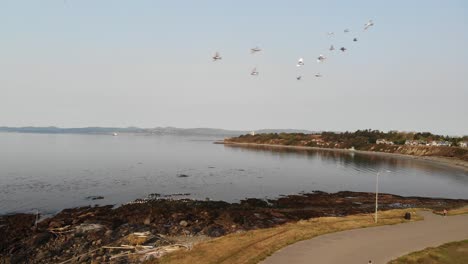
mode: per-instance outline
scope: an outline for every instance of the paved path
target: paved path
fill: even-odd
[[[453,241],[468,239],[468,215],[451,216],[447,217],[439,216],[425,211],[420,213],[426,218],[422,221],[394,225],[357,229],[323,235],[309,240],[302,241],[286,247],[276,252],[261,263],[264,264],[338,264],[367,264],[370,259],[375,264],[385,264],[389,261],[398,257],[414,251],[418,251],[430,246],[436,246]]]

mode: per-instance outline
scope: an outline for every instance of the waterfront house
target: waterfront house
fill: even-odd
[[[441,141],[440,144],[440,146],[452,146],[452,143],[448,141]]]
[[[451,146],[452,144],[451,142],[445,141],[433,141],[429,144],[432,146]]]
[[[427,145],[427,142],[422,140],[406,140],[405,143],[405,145],[418,146],[422,146]]]
[[[377,139],[376,142],[376,144],[384,144],[389,145],[393,145],[395,144],[391,141],[389,141],[385,139]]]
[[[467,141],[463,141],[459,143],[459,146],[463,148],[467,148],[468,146],[468,142]]]

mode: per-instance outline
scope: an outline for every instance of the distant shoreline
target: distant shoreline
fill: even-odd
[[[419,160],[436,163],[450,167],[461,169],[468,173],[468,162],[461,160],[452,158],[433,156],[418,156],[405,154],[393,153],[371,151],[343,149],[333,148],[311,147],[307,146],[294,146],[286,145],[270,144],[250,143],[232,142],[220,141],[216,141],[215,144],[232,145],[254,147],[268,147],[289,149],[298,150],[321,150],[350,153],[350,152],[369,155],[387,155],[404,158]]]

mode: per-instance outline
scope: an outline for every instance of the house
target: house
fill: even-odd
[[[468,142],[467,141],[463,141],[459,143],[459,146],[463,148],[467,148],[468,146]]]
[[[453,144],[451,142],[447,141],[440,141],[439,144],[439,146],[447,146],[449,147]]]
[[[452,144],[451,142],[445,141],[433,141],[429,144],[432,146],[451,146]]]
[[[393,145],[395,144],[391,141],[389,141],[385,139],[377,139],[376,142],[376,144],[382,144]]]
[[[406,140],[405,143],[405,145],[418,146],[427,145],[427,142],[422,140]]]

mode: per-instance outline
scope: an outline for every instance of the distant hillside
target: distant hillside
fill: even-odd
[[[6,132],[29,133],[36,133],[59,134],[110,134],[115,132],[126,133],[140,133],[145,132],[145,129],[134,127],[123,128],[109,127],[94,127],[72,128],[61,128],[52,126],[50,127],[0,127],[0,132]]]
[[[101,134],[124,133],[138,133],[149,134],[172,135],[214,135],[237,136],[248,133],[246,131],[234,131],[218,129],[204,128],[193,128],[187,129],[171,127],[144,128],[132,127],[123,128],[115,127],[95,127],[73,128],[61,128],[51,126],[53,127],[0,127],[0,132],[32,133],[66,134]]]
[[[113,127],[94,127],[72,128],[61,128],[53,126],[47,127],[4,127],[0,127],[0,132],[32,133],[55,134],[101,134],[124,133],[136,133],[162,135],[176,135],[187,136],[191,135],[206,136],[233,137],[250,133],[252,131],[230,130],[211,128],[187,128],[165,127],[147,128],[129,127],[125,128]],[[291,129],[262,129],[260,130],[256,130],[255,133],[312,133],[312,131]]]
[[[192,135],[215,136],[239,136],[243,134],[247,134],[249,131],[243,131],[229,130],[210,128],[185,128],[165,127],[158,127],[156,128],[146,129],[146,132],[153,134],[170,135]]]

